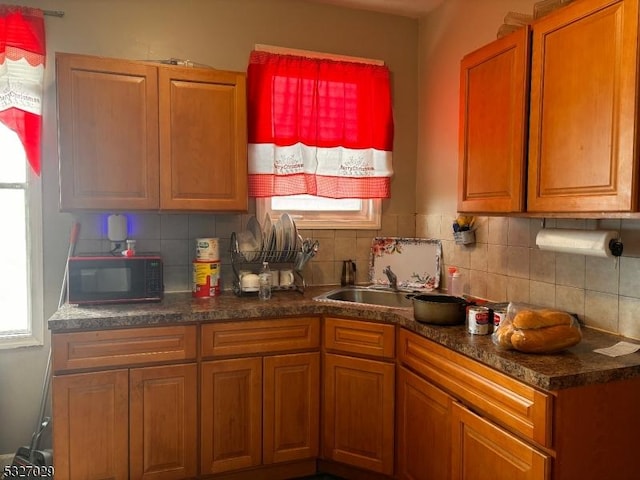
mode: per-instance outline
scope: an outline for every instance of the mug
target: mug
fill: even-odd
[[[271,270],[271,282],[272,286],[278,286],[279,284],[280,272],[277,270]]]
[[[249,273],[245,273],[240,280],[241,284],[241,289],[244,291],[258,291],[259,283],[259,278],[257,274]]]
[[[281,270],[280,273],[280,280],[279,285],[282,286],[290,286],[294,284],[294,277],[293,270],[289,269],[285,269],[287,270]]]

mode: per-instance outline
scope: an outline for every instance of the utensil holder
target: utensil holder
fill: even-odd
[[[475,230],[467,230],[463,231],[459,231],[453,233],[456,244],[463,245],[467,245],[475,243]]]

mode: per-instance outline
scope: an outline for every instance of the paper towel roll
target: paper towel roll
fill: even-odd
[[[564,229],[541,229],[536,236],[536,245],[542,250],[576,254],[607,258],[613,258],[610,246],[610,241],[618,238],[618,233],[614,231],[588,230]]]

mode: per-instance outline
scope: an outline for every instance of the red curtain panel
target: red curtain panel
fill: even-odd
[[[41,121],[45,56],[45,36],[43,12],[38,9],[14,6],[0,5],[0,122],[17,133],[24,147],[29,162],[34,172],[39,175],[41,168]]]

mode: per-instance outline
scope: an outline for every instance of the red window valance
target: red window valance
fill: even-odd
[[[249,183],[251,196],[262,197],[302,194],[309,194],[333,198],[388,198],[390,194],[390,179],[392,175],[393,123],[389,69],[385,66],[269,53],[255,50],[251,55],[248,71]]]

